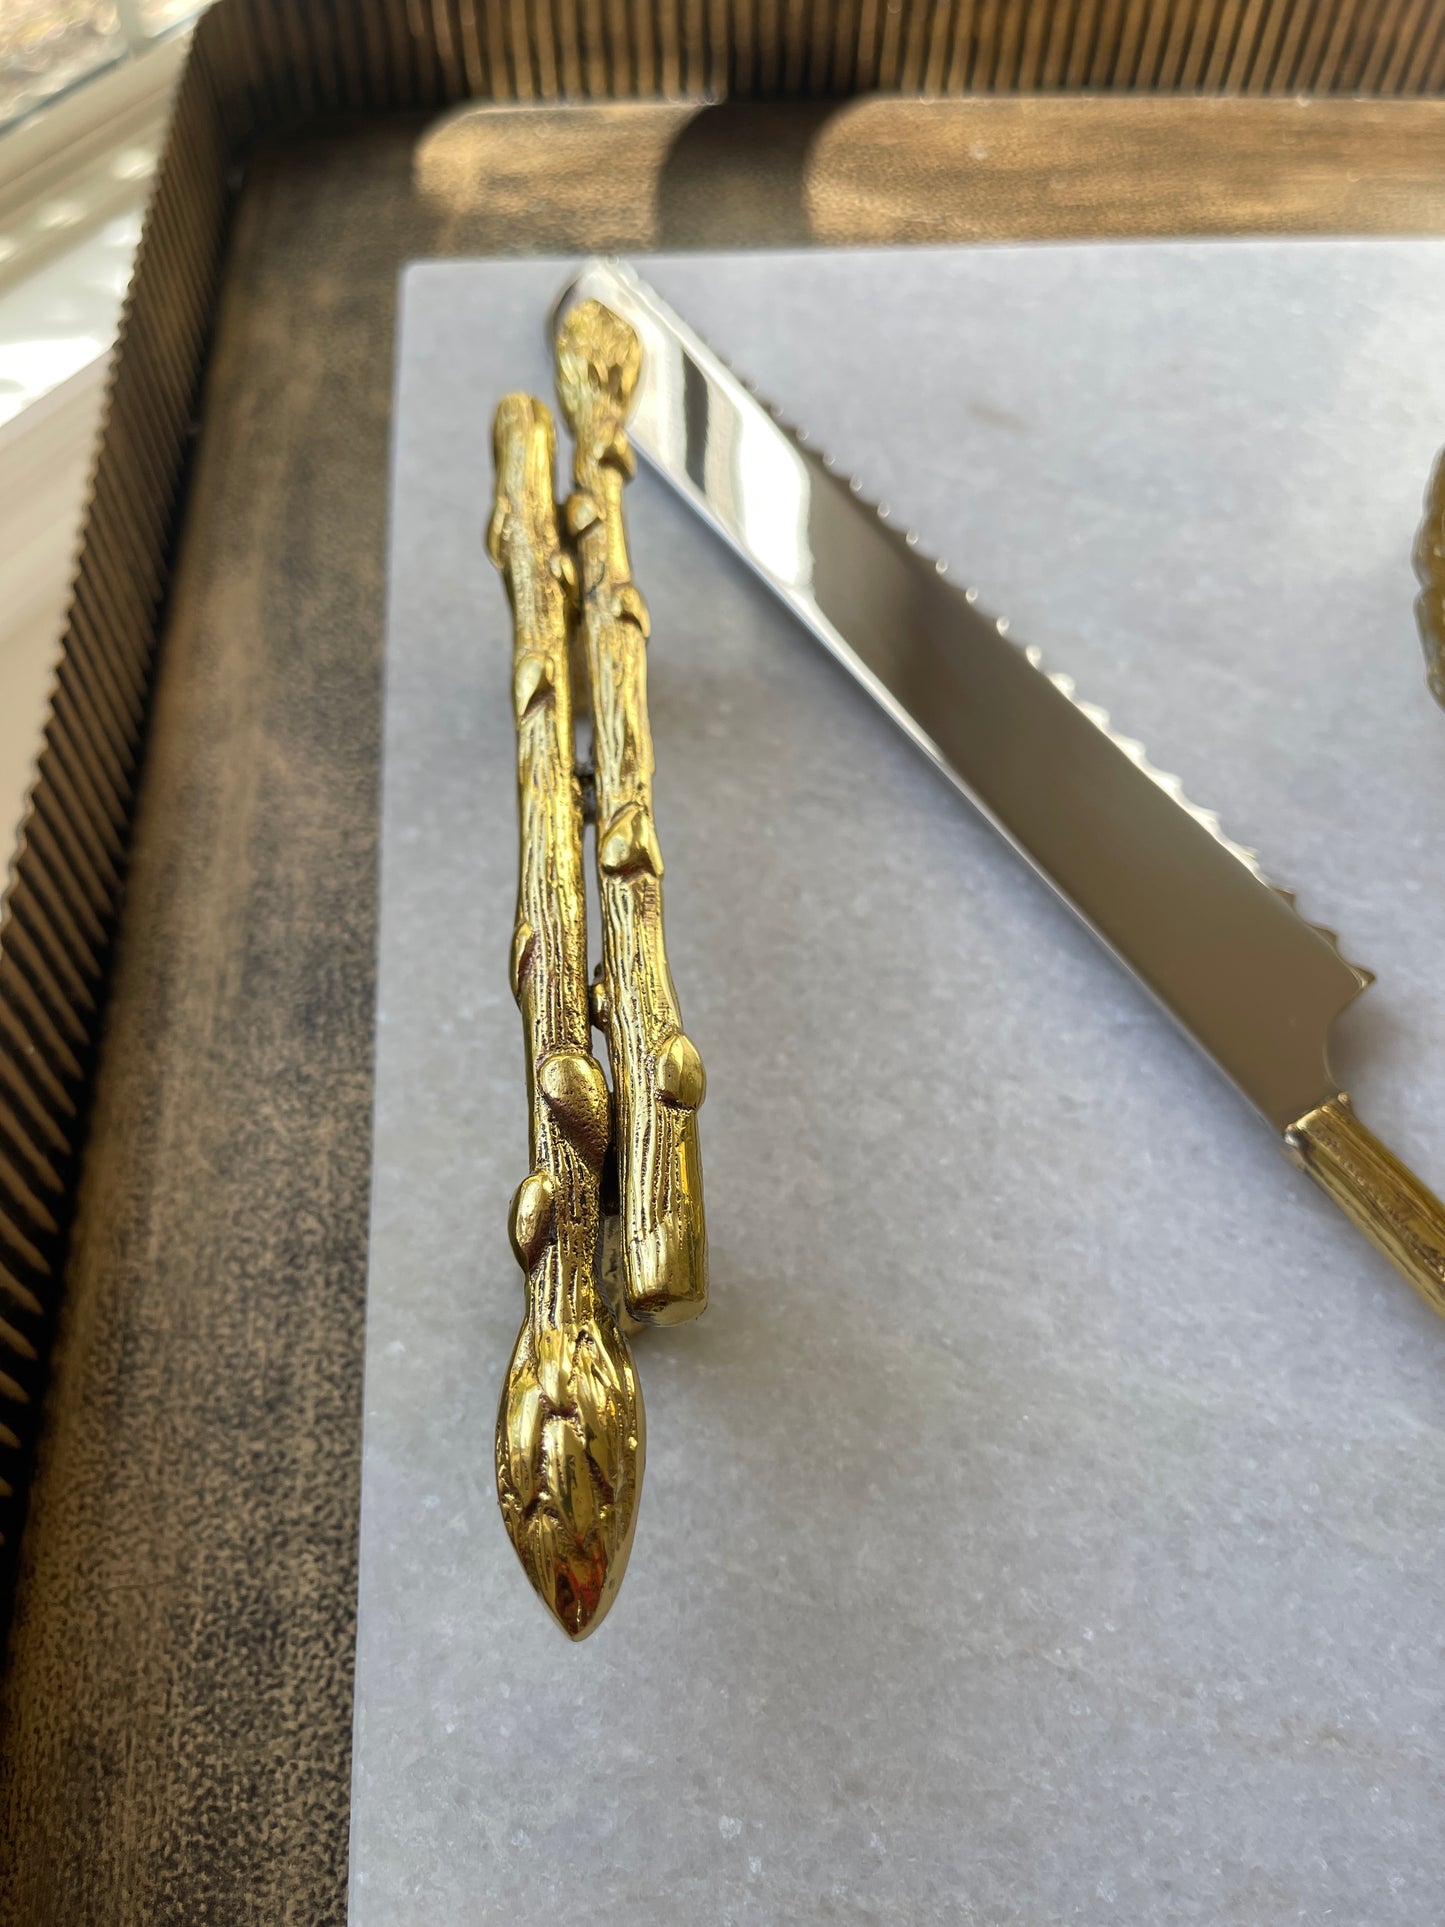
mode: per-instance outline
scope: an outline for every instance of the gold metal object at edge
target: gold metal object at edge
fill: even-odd
[[[1415,603],[1417,625],[1426,661],[1428,685],[1437,702],[1445,707],[1445,452],[1437,460],[1426,491],[1423,519],[1417,535],[1413,558],[1415,573],[1421,587]]]
[[[525,395],[509,395],[500,403],[493,427],[498,489],[487,547],[505,580],[514,620],[513,694],[517,728],[520,843],[518,903],[512,955],[512,986],[522,1014],[527,1063],[531,1169],[515,1195],[508,1229],[526,1280],[526,1314],[506,1375],[496,1433],[496,1475],[503,1521],[528,1577],[565,1633],[580,1640],[604,1617],[620,1584],[632,1542],[644,1457],[644,1415],[640,1388],[628,1346],[600,1289],[598,1255],[602,1171],[610,1133],[609,1097],[601,1067],[591,1053],[580,793],[575,766],[569,652],[574,570],[559,541],[554,498],[555,431],[546,405]]]

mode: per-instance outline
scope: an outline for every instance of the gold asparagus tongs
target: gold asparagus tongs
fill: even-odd
[[[527,1049],[531,1168],[513,1200],[510,1236],[526,1278],[527,1311],[507,1373],[497,1428],[497,1481],[503,1520],[527,1574],[564,1631],[579,1640],[601,1621],[620,1585],[632,1540],[644,1463],[644,1404],[624,1330],[693,1319],[707,1304],[707,1261],[696,1114],[706,1090],[701,1058],[683,1031],[663,941],[660,852],[652,813],[652,749],[646,702],[647,607],[631,580],[621,492],[634,467],[625,425],[641,361],[636,334],[607,309],[592,301],[569,313],[557,334],[558,395],[577,444],[563,546],[554,498],[556,445],[552,416],[543,402],[519,393],[503,398],[493,425],[498,490],[487,545],[505,580],[514,620],[513,696],[517,736],[521,864],[511,972]],[[574,673],[592,720],[602,960],[589,996],[583,868],[584,810],[574,745]],[[612,1090],[589,1046],[592,1023],[608,1040]],[[603,1282],[618,1279],[613,1303]]]

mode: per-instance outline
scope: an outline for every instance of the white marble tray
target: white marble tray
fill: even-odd
[[[421,265],[404,284],[394,474],[376,1131],[352,1868],[357,1927],[469,1927],[470,1923],[1064,1922],[1438,1923],[1444,1886],[1445,1329],[1278,1152],[1238,1099],[846,678],[650,474],[629,492],[636,569],[654,612],[651,685],[673,969],[711,1084],[702,1120],[715,1300],[701,1326],[640,1342],[650,1447],[638,1536],[622,1598],[595,1639],[570,1649],[529,1593],[494,1507],[491,1430],[522,1291],[503,1220],[526,1157],[521,1039],[505,972],[516,868],[506,602],[480,542],[490,500],[490,412],[505,387],[550,391],[540,323],[565,264]],[[1191,789],[1381,976],[1343,1028],[1338,1056],[1367,1118],[1437,1186],[1445,1177],[1445,721],[1426,696],[1411,620],[1410,544],[1427,467],[1445,431],[1445,246],[1374,241],[678,258],[641,265],[682,313],[828,443]]]

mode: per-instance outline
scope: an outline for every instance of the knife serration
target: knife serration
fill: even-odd
[[[1294,889],[1274,879],[1264,869],[1258,852],[1228,836],[1217,811],[1194,802],[1185,791],[1182,778],[1153,764],[1143,743],[1115,728],[1110,710],[1079,695],[1073,675],[1046,667],[1042,650],[1033,644],[1013,644],[1040,673],[1131,762],[1304,921],[1309,929],[1327,942],[1357,979],[1357,991],[1370,987],[1376,973],[1344,956],[1339,934],[1334,928],[1303,916]],[[844,481],[858,507],[875,515],[882,527],[904,547],[921,567],[931,567],[939,576],[948,576],[950,564],[944,557],[925,546],[918,530],[898,526],[890,507],[868,489],[863,478],[854,471],[841,471],[833,458],[818,447],[809,432],[761,394],[746,376],[738,375],[741,385],[804,457],[816,459],[830,476]],[[1000,636],[1009,636],[1009,619],[979,609],[979,613],[993,622]],[[977,591],[970,586],[963,589],[965,603],[978,609]],[[619,264],[607,264],[615,272]]]
[[[1014,643],[1034,669],[1040,672],[1091,723],[1105,734],[1118,750],[1291,909],[1333,949],[1357,979],[1359,991],[1369,987],[1376,975],[1368,968],[1344,957],[1338,931],[1300,913],[1295,890],[1275,880],[1264,869],[1258,852],[1228,836],[1218,812],[1196,803],[1187,795],[1181,778],[1153,764],[1143,742],[1116,729],[1109,709],[1080,695],[1072,674],[1047,668],[1041,649],[1033,644]],[[950,567],[948,560],[925,545],[918,530],[898,525],[888,504],[871,492],[857,471],[841,471],[834,459],[817,445],[808,430],[767,399],[745,375],[736,376],[742,386],[804,457],[816,459],[830,476],[843,480],[858,507],[876,516],[885,531],[903,546],[919,565],[947,577]],[[980,607],[975,589],[969,585],[962,592],[966,603],[994,625],[1001,637],[1009,636],[1010,621]],[[615,272],[618,264],[607,264]]]
[[[1115,730],[1106,711],[1078,696],[1070,677],[1047,669],[1037,648],[1022,646],[909,530],[721,361],[628,266],[599,259],[588,263],[560,295],[555,312],[594,297],[625,317],[644,341],[633,440],[650,463],[686,497],[1068,903],[1281,1134],[1339,1092],[1328,1062],[1329,1028],[1372,976],[1343,957],[1335,933],[1298,913],[1293,894],[1266,876],[1255,853],[1227,837],[1216,814],[1189,802],[1177,778],[1152,766],[1139,743]]]

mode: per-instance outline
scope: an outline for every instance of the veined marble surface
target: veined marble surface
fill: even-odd
[[[628,1579],[606,1625],[571,1649],[532,1596],[496,1514],[491,1430],[522,1298],[504,1215],[527,1160],[520,1027],[505,981],[516,868],[508,610],[481,542],[491,498],[490,414],[507,387],[552,393],[541,323],[567,263],[421,264],[403,285],[394,464],[373,1243],[369,1309],[351,1909],[354,1927],[815,1922],[1439,1924],[1445,1887],[1445,1328],[1279,1152],[1240,1100],[848,679],[649,472],[628,491],[635,570],[653,612],[650,676],[671,955],[686,1021],[710,1073],[702,1124],[714,1300],[702,1324],[637,1343],[648,1413],[647,1477]],[[1408,558],[1428,466],[1445,433],[1445,245],[1284,242],[639,259],[677,309],[980,587],[980,595],[1247,842],[1380,980],[1342,1024],[1337,1059],[1367,1120],[1438,1186],[1445,1182],[1445,720],[1424,692]]]

